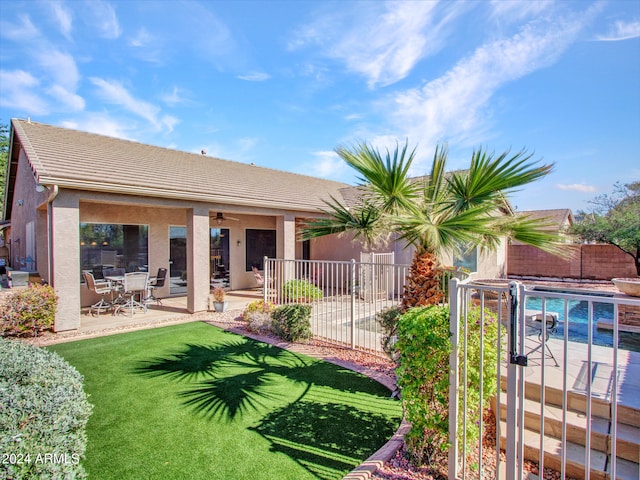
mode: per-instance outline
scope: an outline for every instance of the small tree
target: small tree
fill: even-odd
[[[571,232],[580,236],[583,240],[609,244],[613,245],[629,255],[634,259],[637,273],[640,277],[640,180],[629,184],[623,185],[618,182],[614,185],[614,192],[609,195],[605,194],[598,196],[590,202],[594,207],[592,213],[579,212],[577,217],[581,219],[571,227]]]

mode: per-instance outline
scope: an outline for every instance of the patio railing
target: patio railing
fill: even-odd
[[[376,319],[376,314],[385,309],[400,305],[407,277],[409,276],[409,265],[377,262],[300,260],[288,260],[264,258],[264,300],[273,302],[279,305],[304,302],[312,306],[311,328],[315,337],[327,342],[363,350],[382,355],[382,330]],[[450,277],[463,275],[458,268],[443,269],[442,282],[442,292],[447,292]],[[308,289],[321,293],[321,298],[316,298]]]

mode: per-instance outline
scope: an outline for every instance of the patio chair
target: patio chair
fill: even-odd
[[[257,284],[260,288],[264,287],[264,278],[255,265],[252,269]]]
[[[94,311],[95,311],[98,317],[102,310],[106,311],[112,308],[112,302],[105,299],[106,295],[111,295],[113,290],[111,282],[105,281],[96,281],[92,273],[85,271],[83,274],[84,279],[89,290],[101,296],[100,301],[90,306],[89,312],[92,316]]]
[[[148,272],[131,272],[124,275],[123,289],[124,291],[123,295],[125,302],[117,307],[114,313],[115,315],[124,309],[128,309],[130,312],[130,316],[132,317],[135,309],[141,309],[145,314],[147,309],[144,299],[144,295],[146,294],[148,281]],[[140,300],[136,300],[137,296]]]
[[[159,288],[164,287],[166,279],[167,273],[167,268],[159,268],[155,279],[150,280],[148,286],[149,295],[144,299],[144,303],[148,304],[155,301],[159,307],[162,307],[162,300],[154,295],[155,289]]]
[[[92,267],[92,274],[95,280],[103,280],[104,278],[103,266],[101,265],[96,265]]]
[[[123,295],[123,283],[117,280],[115,281],[112,280],[112,297],[116,297],[112,301],[114,308],[119,304],[125,303]],[[125,268],[104,268],[103,273],[106,280],[108,276],[109,277],[124,277],[125,273]]]

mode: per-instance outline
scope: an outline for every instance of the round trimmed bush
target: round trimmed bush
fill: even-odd
[[[87,478],[80,461],[83,457],[87,442],[85,428],[92,408],[83,389],[83,378],[77,370],[55,353],[19,342],[0,338],[0,438],[0,450],[4,458],[0,465],[0,477],[13,479],[38,478],[64,479],[69,478]]]
[[[272,314],[272,328],[275,334],[280,338],[287,341],[294,341],[309,339],[312,335],[310,320],[311,314],[311,305],[291,304],[276,308]]]

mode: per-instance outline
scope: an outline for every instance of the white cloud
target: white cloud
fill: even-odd
[[[313,152],[314,160],[311,166],[311,175],[323,178],[339,178],[348,169],[345,163],[334,151],[320,151],[316,152]],[[304,174],[310,174],[307,170]]]
[[[91,0],[84,3],[87,13],[84,19],[91,27],[95,28],[98,34],[104,38],[111,39],[119,38],[122,32],[119,23],[116,12],[113,6],[108,2],[100,0]]]
[[[21,114],[32,114],[45,115],[50,112],[50,107],[44,98],[35,91],[39,86],[39,81],[34,76],[27,72],[22,70],[14,70],[12,71],[0,70],[0,83],[3,91],[0,97],[0,106],[11,108]]]
[[[177,86],[174,86],[170,93],[165,94],[161,96],[161,100],[166,104],[170,106],[174,106],[179,104],[185,101],[181,95],[179,90]]]
[[[40,37],[40,32],[34,25],[28,15],[20,15],[18,18],[20,22],[12,22],[4,21],[0,22],[0,35],[11,40],[18,42],[27,42]]]
[[[443,8],[438,8],[438,2],[388,2],[356,3],[350,10],[342,9],[339,14],[334,12],[318,16],[313,23],[298,29],[288,48],[294,50],[313,44],[320,46],[323,55],[343,62],[348,70],[364,75],[370,88],[390,85],[406,77],[420,60],[439,51],[442,47],[446,36],[445,27],[463,10],[470,7],[462,3],[445,3]]]
[[[553,0],[512,0],[508,1],[502,0],[491,0],[490,5],[491,12],[490,15],[495,19],[511,23],[540,14],[555,4]]]
[[[62,104],[69,108],[70,110],[75,111],[82,111],[85,107],[85,103],[84,99],[80,96],[68,90],[64,87],[60,85],[55,85],[47,89],[47,93],[54,98],[56,104]]]
[[[167,128],[170,132],[177,121],[175,118],[167,115],[160,117],[160,108],[148,102],[137,99],[128,91],[124,87],[120,82],[114,81],[109,81],[96,77],[91,77],[90,81],[98,88],[101,95],[105,100],[114,104],[121,106],[130,112],[146,120],[150,123],[157,129]]]
[[[615,22],[606,35],[597,36],[597,39],[603,41],[617,41],[631,39],[640,37],[640,20],[626,22],[620,21]]]
[[[58,24],[61,32],[67,39],[71,39],[72,21],[72,15],[70,11],[59,1],[55,1],[47,3],[52,9],[54,16],[54,18]]]
[[[80,74],[76,65],[75,59],[71,55],[48,47],[44,47],[34,52],[34,57],[40,67],[44,68],[53,79],[53,82],[62,85],[66,88],[72,90],[76,89],[80,78]]]
[[[590,185],[582,184],[556,184],[555,187],[561,190],[568,191],[575,191],[587,193],[596,191],[596,187]]]
[[[130,140],[135,140],[135,138],[129,135],[125,127],[126,122],[112,118],[105,114],[99,113],[89,113],[80,120],[68,120],[60,122],[63,127],[72,129],[85,131],[108,136],[116,138],[120,138]]]
[[[146,28],[142,27],[138,31],[135,36],[130,39],[129,44],[134,47],[144,47],[148,45],[152,42],[154,38]]]
[[[238,79],[249,81],[260,82],[265,81],[271,78],[272,77],[268,74],[263,72],[253,72],[243,75],[238,75]]]
[[[553,64],[576,39],[585,25],[589,23],[597,10],[593,9],[584,14],[567,20],[557,17],[552,21],[530,23],[509,38],[500,38],[479,47],[469,56],[461,60],[450,70],[442,76],[420,87],[401,92],[392,97],[391,103],[384,106],[387,111],[391,111],[398,133],[395,138],[408,138],[414,142],[419,139],[421,147],[415,167],[419,168],[422,161],[430,160],[435,144],[452,140],[457,144],[476,144],[480,134],[485,141],[490,134],[487,130],[491,127],[491,100],[497,91],[505,85],[546,66]]]

